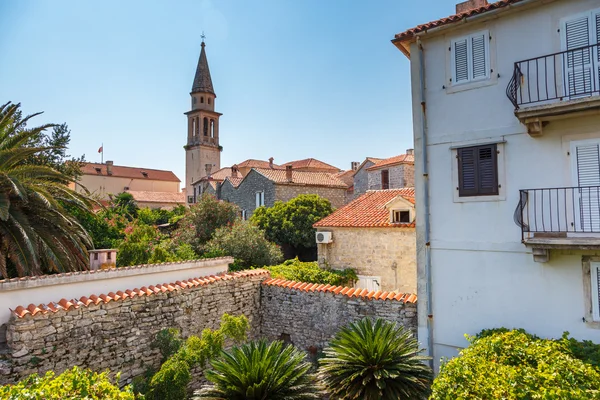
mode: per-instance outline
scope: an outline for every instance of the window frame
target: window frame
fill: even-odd
[[[598,286],[597,271],[594,271],[594,263],[597,267],[600,262],[600,257],[596,256],[582,256],[583,280],[583,298],[585,307],[584,318],[586,324],[589,328],[600,329],[600,305],[598,300],[600,288]]]
[[[497,144],[493,143],[492,144],[474,145],[457,148],[457,154],[458,188],[458,197],[464,197],[499,196],[499,184],[498,151]],[[485,148],[491,148],[493,173],[495,176],[495,184],[492,192],[481,187],[481,182],[479,178],[481,174],[481,166],[479,162],[479,151]],[[463,168],[465,164],[461,162],[462,155],[461,153],[468,150],[472,150],[476,153],[474,165],[474,179],[477,186],[475,189],[465,189],[463,180],[464,180]]]
[[[471,34],[453,38],[450,41],[450,67],[451,87],[466,85],[472,83],[486,81],[490,80],[492,68],[491,63],[491,54],[490,49],[491,45],[490,30],[482,30]],[[477,37],[482,35],[485,37],[484,43],[485,51],[486,75],[481,77],[475,78],[473,76],[473,55],[472,42],[473,38]],[[457,83],[456,70],[456,57],[455,55],[456,43],[464,40],[467,40],[467,59],[468,79]]]
[[[381,188],[382,190],[386,190],[390,188],[390,173],[389,169],[385,169],[380,171],[381,181]],[[387,179],[385,180],[387,181],[385,185],[384,184],[384,172]]]
[[[257,191],[255,192],[256,208],[263,206],[264,206],[264,191]]]

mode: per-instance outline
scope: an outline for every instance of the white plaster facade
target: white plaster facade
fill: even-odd
[[[533,137],[515,115],[515,108],[505,93],[513,72],[515,62],[562,51],[563,19],[600,8],[599,0],[525,0],[512,6],[485,13],[461,22],[420,34],[423,51],[426,118],[421,113],[420,51],[415,39],[410,45],[413,108],[417,215],[417,238],[419,341],[432,352],[437,369],[441,357],[451,357],[468,344],[463,334],[473,335],[486,328],[503,327],[519,327],[544,337],[560,337],[565,330],[578,339],[588,339],[600,344],[600,325],[590,318],[590,281],[585,268],[586,256],[600,255],[600,248],[588,250],[577,249],[551,250],[548,263],[534,262],[531,248],[521,243],[521,227],[512,219],[519,203],[520,189],[573,187],[579,185],[573,180],[571,146],[573,141],[593,138],[600,140],[600,114],[581,116],[571,114],[569,119],[557,119],[544,126],[542,136]],[[482,197],[459,197],[457,191],[457,147],[497,142],[499,195]],[[477,32],[489,33],[489,76],[477,82],[452,85],[451,41]],[[426,280],[425,206],[425,181],[423,163],[423,134],[425,130],[428,165],[429,198],[431,288]],[[428,309],[428,289],[431,295],[431,310]],[[428,313],[433,315],[428,329]]]

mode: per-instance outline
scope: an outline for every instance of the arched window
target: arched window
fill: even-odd
[[[211,98],[209,98],[211,97],[207,98],[207,101],[210,106],[211,102]]]
[[[215,136],[215,121],[211,119],[210,124],[210,129],[211,135],[210,133],[211,138],[214,138]]]
[[[201,103],[204,103],[204,97],[201,97],[200,100]]]
[[[199,118],[197,117],[194,119],[196,120],[195,131],[195,135],[198,136],[199,134]]]
[[[192,97],[192,104],[196,104],[197,99],[195,98],[197,97]]]
[[[193,118],[192,121],[192,136],[195,136],[196,134],[196,118]]]
[[[208,118],[205,117],[203,121],[203,128],[204,136],[208,136],[208,131],[209,127],[208,122]]]

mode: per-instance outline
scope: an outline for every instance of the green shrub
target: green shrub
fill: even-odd
[[[159,331],[154,341],[151,346],[153,348],[158,348],[160,351],[163,358],[162,359],[161,363],[164,363],[165,361],[179,350],[183,342],[180,336],[179,330],[172,328],[166,328]]]
[[[291,280],[300,282],[324,284],[328,284],[336,286],[352,286],[358,278],[354,269],[337,270],[331,269],[323,269],[319,267],[317,262],[302,262],[296,259],[286,261],[282,264],[265,268],[270,271],[273,278]]]
[[[208,252],[222,251],[226,255],[234,257],[237,266],[243,268],[249,268],[255,266],[259,267],[276,264],[282,260],[282,253],[278,246],[268,241],[264,236],[264,232],[255,225],[249,222],[239,220],[228,226],[222,227],[216,230],[212,238],[205,246],[205,251]]]
[[[53,371],[48,372],[42,377],[34,374],[14,385],[0,386],[0,398],[14,400],[20,399],[61,400],[78,400],[82,399],[95,400],[131,400],[135,399],[131,386],[121,389],[109,379],[108,372],[98,373],[75,366],[56,377]],[[116,380],[120,379],[118,374]]]
[[[443,363],[439,374],[432,386],[432,400],[478,399],[556,399],[583,400],[600,398],[600,372],[592,366],[574,357],[560,341],[541,339],[519,331],[510,331],[506,332],[502,329],[493,334],[484,335],[479,339],[475,337],[468,338],[471,342],[469,347],[461,351],[460,356]]]

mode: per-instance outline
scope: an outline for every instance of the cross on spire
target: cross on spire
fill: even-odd
[[[202,44],[206,43],[205,42],[205,39],[206,37],[204,33],[204,30],[201,35]]]

